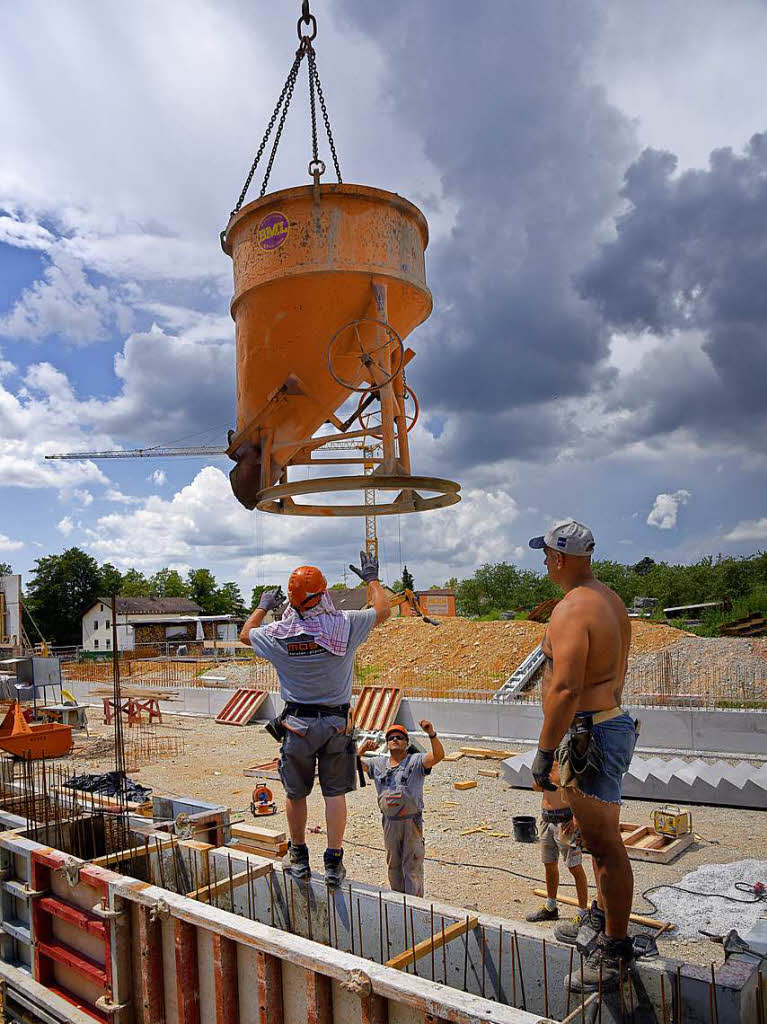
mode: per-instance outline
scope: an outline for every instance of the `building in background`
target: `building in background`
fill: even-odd
[[[132,650],[143,644],[170,645],[174,647],[181,645],[209,645],[217,641],[231,643],[237,639],[240,621],[232,615],[204,615],[198,603],[184,598],[116,597],[117,650]],[[99,598],[82,616],[82,647],[84,651],[101,653],[112,650],[113,641],[111,598]]]
[[[426,616],[446,616],[455,617],[456,611],[455,594],[453,590],[443,589],[432,589],[415,591],[421,610]],[[400,614],[407,616],[411,616],[415,614],[409,603],[405,602],[399,606]]]

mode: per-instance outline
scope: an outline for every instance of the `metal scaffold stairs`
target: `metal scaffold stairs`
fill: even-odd
[[[518,697],[523,691],[543,664],[545,657],[540,643],[523,661],[496,692],[492,696],[491,701],[499,703],[507,703]]]

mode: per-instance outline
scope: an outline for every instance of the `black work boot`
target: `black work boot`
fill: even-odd
[[[294,844],[289,841],[288,846],[288,851],[282,863],[284,869],[290,873],[295,881],[299,882],[308,880],[311,874],[311,870],[309,860],[309,852],[306,844]]]
[[[603,932],[605,927],[605,918],[604,911],[597,906],[596,901],[593,901],[591,907],[584,910],[579,910],[573,919],[561,922],[554,927],[554,935],[557,940],[570,945],[575,945],[581,927],[586,926],[598,933]]]
[[[339,887],[346,876],[346,871],[343,862],[343,849],[334,850],[329,848],[324,853],[325,878],[327,885],[334,887]]]
[[[550,911],[544,902],[537,911],[531,913],[526,916],[526,921],[531,922],[539,922],[554,921],[558,920],[558,907]]]
[[[574,993],[588,993],[598,991],[601,983],[602,992],[617,988],[622,978],[627,975],[634,957],[633,942],[630,938],[622,939],[614,939],[601,932],[598,937],[595,948],[584,963],[582,977],[580,969],[573,971],[566,980],[566,986]]]

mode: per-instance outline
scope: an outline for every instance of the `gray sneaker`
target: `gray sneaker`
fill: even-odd
[[[558,923],[554,929],[554,935],[557,940],[566,944],[575,945],[580,928],[585,925],[591,928],[596,932],[604,932],[605,922],[604,912],[593,901],[590,908],[578,911],[573,919]]]
[[[295,881],[300,882],[308,880],[311,874],[308,847],[304,844],[294,846],[289,840],[288,847],[288,851],[282,862],[283,868],[290,873]]]
[[[573,993],[589,993],[600,990],[609,991],[618,987],[629,972],[634,958],[633,941],[629,938],[621,940],[611,939],[602,931],[598,937],[596,946],[585,962],[582,970],[573,971],[565,980],[566,987]]]
[[[554,921],[558,920],[558,909],[549,910],[544,902],[537,911],[531,913],[526,916],[526,921],[531,922],[537,922]]]

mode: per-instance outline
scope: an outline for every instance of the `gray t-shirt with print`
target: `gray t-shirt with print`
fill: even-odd
[[[300,634],[286,638],[273,638],[267,626],[250,630],[250,643],[256,655],[269,661],[277,671],[283,699],[297,703],[330,705],[335,706],[349,703],[351,699],[355,651],[365,640],[376,623],[376,612],[372,609],[344,612],[350,618],[350,632],[345,655],[334,655],[316,643],[310,634]]]
[[[423,794],[425,775],[424,760],[427,755],[423,753],[414,753],[405,756],[399,765],[394,765],[389,756],[379,756],[368,759],[367,763],[379,797],[387,789],[401,790],[409,795],[419,810],[423,810],[424,805]]]

